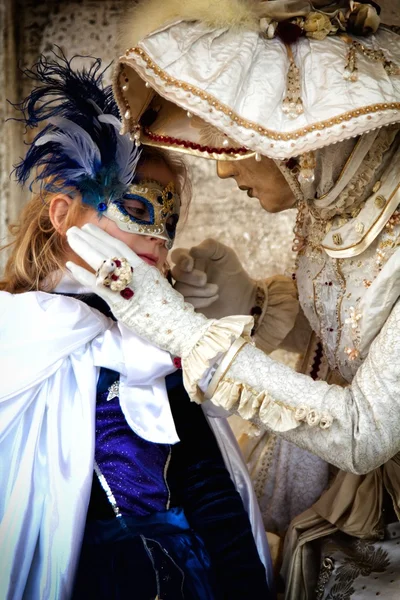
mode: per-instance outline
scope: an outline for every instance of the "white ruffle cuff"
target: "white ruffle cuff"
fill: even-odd
[[[203,335],[196,343],[187,356],[182,357],[183,381],[186,389],[192,401],[200,403],[204,400],[204,394],[198,385],[205,373],[221,355],[226,353],[237,339],[241,337],[250,342],[250,336],[253,323],[253,318],[249,316],[229,316],[213,322]]]

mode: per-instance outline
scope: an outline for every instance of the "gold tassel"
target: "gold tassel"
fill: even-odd
[[[282,111],[290,117],[288,118],[294,119],[304,112],[303,103],[300,94],[300,73],[299,69],[295,63],[291,47],[286,44],[286,48],[289,60],[289,66],[287,76],[287,82],[286,95],[283,101],[282,107]]]

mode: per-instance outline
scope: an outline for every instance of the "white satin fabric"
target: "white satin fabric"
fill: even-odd
[[[122,323],[117,322],[100,338],[93,341],[92,345],[96,366],[101,366],[113,369],[120,373],[119,399],[122,411],[131,429],[145,440],[156,443],[174,444],[179,441],[171,411],[165,384],[165,377],[176,370],[169,353],[157,348],[135,334]],[[53,291],[60,293],[89,294],[93,292],[77,284],[69,275],[65,275]]]
[[[348,81],[343,77],[350,45],[337,36],[328,37],[321,41],[303,37],[291,46],[295,62],[300,71],[301,92],[305,112],[293,120],[282,111],[282,101],[286,95],[289,58],[285,45],[279,38],[269,39],[258,32],[225,28],[216,29],[199,22],[181,21],[161,28],[140,41],[137,47],[146,53],[141,57],[133,48],[119,59],[129,72],[129,66],[162,97],[197,116],[232,138],[242,146],[274,159],[285,159],[359,135],[377,127],[400,121],[399,105],[391,107],[389,103],[400,103],[400,77],[387,75],[381,62],[373,61],[357,51],[358,81]],[[389,59],[400,65],[400,37],[382,26],[375,35],[356,39],[368,48],[381,49]],[[290,140],[277,139],[264,131],[259,132],[259,126],[275,134],[296,133]],[[136,90],[129,88],[128,95],[141,94],[142,83],[135,81]],[[247,125],[238,124],[242,119]],[[134,120],[139,116],[131,113]],[[232,112],[222,110],[225,106]],[[349,117],[349,111],[356,111]]]
[[[151,435],[172,435],[167,417],[159,429],[160,416],[169,415],[157,405],[163,403],[163,388],[159,385],[162,374],[174,370],[170,356],[138,339],[135,335],[81,302],[69,297],[38,292],[14,295],[0,292],[1,368],[0,427],[0,598],[10,600],[35,600],[39,599],[66,600],[71,596],[74,574],[80,551],[91,487],[94,455],[96,386],[100,366],[120,371],[123,379],[124,412],[130,425]],[[261,541],[262,523],[248,476],[239,453],[233,446],[226,419],[210,420],[225,457],[230,456],[228,467],[248,510],[259,545],[260,555],[268,566],[269,548]],[[134,395],[138,394],[148,406],[142,413]],[[141,358],[153,356],[152,366],[146,365]],[[85,291],[75,288],[76,293]]]

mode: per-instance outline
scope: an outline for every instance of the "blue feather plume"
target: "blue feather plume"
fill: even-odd
[[[38,83],[28,97],[13,106],[23,114],[20,120],[30,129],[46,121],[44,129],[36,135],[25,157],[15,167],[16,180],[23,186],[33,173],[32,186],[36,181],[47,190],[58,191],[72,187],[80,191],[84,201],[95,207],[102,203],[122,197],[133,180],[141,153],[127,135],[121,136],[119,114],[110,86],[103,87],[103,78],[106,69],[101,70],[101,59],[93,59],[88,69],[74,70],[65,55],[58,49],[50,59],[42,56],[32,69],[23,72]]]
[[[126,185],[130,183],[132,179],[131,174],[136,170],[140,155],[134,143],[129,138],[127,135],[120,136],[120,131],[122,127],[121,123],[113,114],[103,114],[98,117],[98,121],[113,126],[116,132],[117,147],[116,152],[116,160],[119,170],[119,175],[120,181]]]

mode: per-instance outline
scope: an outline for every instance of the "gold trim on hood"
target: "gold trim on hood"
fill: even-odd
[[[385,186],[383,185],[378,194],[374,194],[368,199],[367,204],[374,202],[376,208],[380,211],[377,216],[369,226],[363,230],[360,228],[356,229],[357,223],[362,223],[362,213],[369,208],[366,204],[363,210],[358,215],[358,216],[333,232],[331,230],[327,235],[321,245],[321,246],[331,258],[349,258],[357,256],[365,251],[372,243],[380,233],[400,203],[400,183],[397,184],[382,208],[379,203],[375,203],[376,199],[382,196]],[[340,235],[346,240],[346,229],[348,233],[353,227],[360,236],[359,240],[353,244],[340,248],[334,247],[334,236]]]
[[[146,67],[152,70],[156,76],[168,85],[181,89],[207,102],[212,110],[218,111],[230,117],[233,124],[252,130],[272,140],[281,141],[297,140],[302,137],[315,131],[322,131],[333,126],[342,124],[343,129],[348,126],[344,124],[363,115],[369,115],[385,111],[400,111],[400,102],[380,103],[369,105],[345,112],[335,117],[315,123],[287,133],[281,133],[263,127],[256,123],[241,117],[228,106],[218,101],[217,98],[193,85],[175,78],[169,75],[151,59],[147,53],[140,47],[135,47],[127,50],[125,56],[120,58],[120,63],[134,70],[129,55],[134,54],[146,63]],[[393,122],[398,122],[398,114],[393,115]]]

